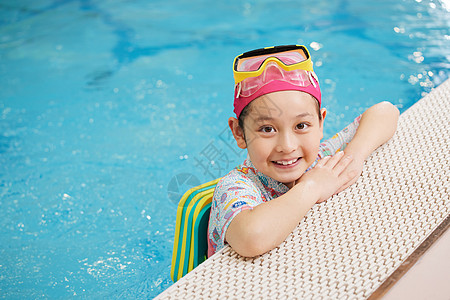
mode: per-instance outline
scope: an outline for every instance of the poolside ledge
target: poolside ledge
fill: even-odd
[[[378,289],[438,227],[445,231],[449,224],[448,219],[450,211],[449,189],[450,151],[450,80],[447,80],[401,115],[398,130],[394,137],[370,156],[365,165],[362,176],[355,185],[324,203],[315,206],[287,239],[280,246],[261,256],[251,259],[241,257],[229,247],[224,248],[159,295],[156,299],[220,299],[225,298],[248,299],[252,298],[283,299],[365,299],[374,294],[382,295]]]

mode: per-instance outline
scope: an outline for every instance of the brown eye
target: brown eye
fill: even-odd
[[[260,129],[260,130],[265,133],[269,133],[274,132],[274,128],[270,126],[265,126]]]
[[[296,127],[301,130],[306,128],[308,126],[304,123],[299,123]]]

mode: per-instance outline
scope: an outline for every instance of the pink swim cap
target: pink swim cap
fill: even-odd
[[[308,93],[314,97],[321,106],[321,93],[319,83],[317,77],[313,71],[298,70],[286,71],[275,63],[270,62],[266,67],[264,71],[260,76],[247,78],[235,85],[234,106],[234,111],[238,119],[242,111],[250,102],[259,97],[273,92],[291,90],[295,90]]]

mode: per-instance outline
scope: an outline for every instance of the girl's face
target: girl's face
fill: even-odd
[[[256,99],[251,104],[249,113],[244,120],[244,127],[245,139],[241,129],[233,129],[231,118],[229,122],[239,147],[247,148],[250,159],[257,170],[268,176],[287,185],[289,188],[293,186],[294,182],[302,176],[306,170],[317,158],[320,142],[323,136],[323,120],[326,114],[326,109],[321,109],[322,121],[318,116],[316,100],[309,94],[297,91],[283,91],[267,94]]]

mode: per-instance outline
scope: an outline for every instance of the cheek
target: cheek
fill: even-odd
[[[247,141],[247,148],[249,155],[253,156],[252,161],[255,160],[264,160],[270,154],[272,147],[269,139],[259,138],[257,137]]]
[[[313,135],[309,137],[304,141],[304,147],[305,147],[307,152],[311,155],[317,155],[318,151],[319,151],[320,141],[321,140],[318,135]]]

